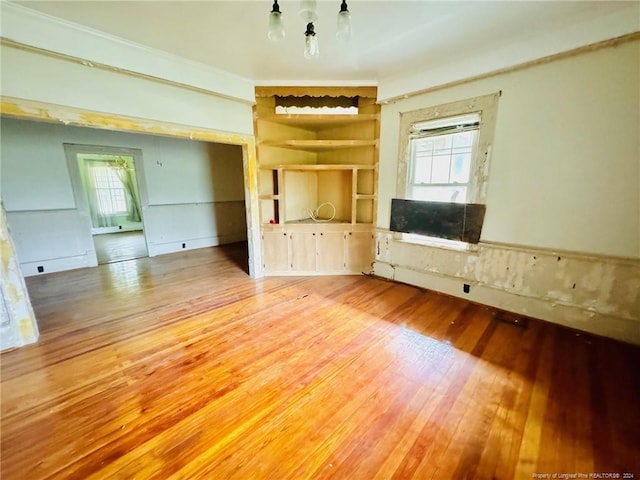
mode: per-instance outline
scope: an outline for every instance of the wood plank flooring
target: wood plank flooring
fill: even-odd
[[[26,279],[42,333],[39,344],[1,354],[1,479],[227,479],[531,479],[536,474],[616,473],[640,476],[640,348],[582,334],[532,320],[526,328],[496,320],[493,310],[412,287],[362,276],[250,279],[246,274],[246,243],[118,263]]]
[[[132,231],[130,232],[122,232],[94,235],[93,239],[99,264],[109,263],[146,257],[148,256],[148,252],[144,235],[142,231]]]

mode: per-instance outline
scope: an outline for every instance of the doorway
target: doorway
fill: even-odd
[[[141,151],[130,149],[64,144],[71,170],[77,174],[74,188],[80,209],[88,216],[98,264],[112,263],[149,256],[145,235],[140,192],[136,167],[136,158],[141,157]]]

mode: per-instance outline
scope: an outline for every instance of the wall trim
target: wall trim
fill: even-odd
[[[245,241],[247,240],[247,235],[240,233],[232,233],[192,239],[185,239],[178,241],[155,243],[148,243],[148,249],[149,257],[180,252],[190,250],[215,246]],[[186,244],[185,248],[181,248],[183,243]]]
[[[26,277],[43,275],[82,268],[93,267],[98,266],[94,251],[81,255],[38,260],[38,261],[21,262],[20,265],[24,276]],[[44,272],[40,273],[37,269],[38,266],[44,266]]]
[[[6,213],[17,214],[36,214],[44,212],[62,212],[75,211],[79,210],[76,208],[57,208],[41,209],[35,210],[31,209],[25,210],[20,209],[10,210],[5,208]]]
[[[579,259],[590,260],[597,260],[610,263],[634,265],[635,266],[640,266],[640,258],[585,252],[580,252],[576,251],[533,246],[483,240],[481,240],[479,245],[496,247],[504,249],[509,249],[517,251],[526,251],[531,253],[535,253],[557,255]]]
[[[165,203],[151,203],[147,206],[152,207],[166,207],[186,205],[211,205],[225,203],[245,203],[245,200],[215,200],[217,201],[197,202],[187,202]]]
[[[157,49],[139,44],[95,29],[34,10],[25,6],[2,2],[1,7],[3,20],[2,31],[3,44],[83,64],[88,67],[98,68],[169,84],[251,104],[253,103],[253,81],[236,74]]]
[[[231,100],[249,105],[253,105],[255,101],[245,98],[241,98],[229,95],[218,93],[208,89],[180,82],[173,81],[160,77],[111,66],[106,64],[87,60],[77,57],[52,51],[39,47],[35,47],[10,40],[0,36],[0,45],[38,54],[82,65],[89,68],[94,68],[125,75],[192,91]]]
[[[74,107],[59,105],[36,101],[4,96],[0,96],[0,115],[13,118],[58,123],[62,123],[66,125],[88,127],[125,132],[138,133],[184,138],[201,141],[239,145],[254,143],[254,135],[249,135],[190,126],[155,120],[139,118],[87,110]]]
[[[413,91],[400,95],[395,95],[385,98],[378,98],[378,103],[387,104],[417,96],[470,83],[489,78],[549,63],[559,60],[576,56],[596,51],[607,48],[611,48],[640,39],[640,31],[634,32],[560,52],[502,68],[492,70],[488,72],[466,77],[462,79],[443,83],[426,88]]]

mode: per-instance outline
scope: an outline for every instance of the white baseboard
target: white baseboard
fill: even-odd
[[[21,268],[24,276],[27,277],[69,270],[97,266],[97,261],[94,252],[91,256],[91,252],[86,253],[88,254],[77,256],[54,259],[38,260],[39,261],[21,263]],[[38,267],[42,267],[42,272],[38,271]]]
[[[149,257],[160,255],[174,253],[181,251],[190,250],[215,246],[231,243],[246,241],[247,237],[246,232],[214,236],[196,239],[185,239],[180,241],[176,241],[164,243],[149,243],[148,247]]]

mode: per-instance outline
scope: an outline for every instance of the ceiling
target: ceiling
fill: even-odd
[[[248,1],[83,1],[32,1],[15,3],[137,43],[158,49],[244,77],[260,84],[293,82],[307,80],[353,83],[375,83],[381,79],[430,69],[476,57],[509,45],[523,44],[625,9],[639,2],[591,1],[496,1],[375,1],[353,0],[348,2],[352,18],[353,38],[348,44],[340,43],[335,37],[339,0],[319,0],[316,28],[320,45],[320,58],[307,60],[302,56],[305,22],[298,13],[300,2],[285,0],[279,1],[285,24],[286,39],[276,44],[266,39],[268,18],[272,0]]]

